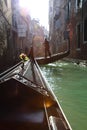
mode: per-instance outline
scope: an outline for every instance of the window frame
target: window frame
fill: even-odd
[[[84,19],[83,19],[83,42],[85,44],[87,43],[87,40],[85,41],[84,34],[85,32],[84,32],[85,25],[84,25],[85,23],[84,24],[85,20],[86,20],[87,23],[87,16],[84,17]],[[87,25],[86,25],[87,26]],[[86,28],[87,28],[87,27]]]

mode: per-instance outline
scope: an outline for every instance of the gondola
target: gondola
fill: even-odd
[[[36,60],[39,65],[43,65],[57,61],[63,58],[68,56],[70,54],[70,50],[56,54],[51,55],[51,57],[49,56],[45,57],[47,58],[43,57],[36,58]]]
[[[72,129],[60,105],[56,97],[51,89],[42,73],[40,68],[36,61],[37,60],[30,60],[25,62],[23,68],[21,67],[22,65],[22,63],[17,66],[13,69],[4,74],[3,73],[1,78],[0,76],[0,130],[45,130],[72,130]]]
[[[67,50],[66,51],[55,54],[54,54],[50,56],[45,57],[47,58],[43,57],[36,57],[36,60],[39,65],[43,65],[54,62],[66,57],[70,54],[70,39],[68,38],[67,46]]]

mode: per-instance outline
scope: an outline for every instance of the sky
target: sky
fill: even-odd
[[[48,6],[49,0],[20,0],[20,5],[21,7],[25,7],[29,9],[30,14],[32,18],[38,18],[40,20],[40,24],[43,26],[44,26],[48,29],[49,28],[48,23],[48,8],[49,10]]]

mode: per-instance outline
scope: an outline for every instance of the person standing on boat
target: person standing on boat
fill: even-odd
[[[28,55],[31,60],[34,60],[34,46],[33,48],[34,44],[34,42],[35,34],[32,39],[32,44],[31,42],[30,50]]]
[[[44,44],[45,52],[45,58],[47,58],[47,53],[51,58],[51,54],[49,44],[49,42],[46,37],[45,40],[43,44]]]
[[[34,60],[34,55],[33,46],[31,44],[30,50],[28,56],[30,59]]]

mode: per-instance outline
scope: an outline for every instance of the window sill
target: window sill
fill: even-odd
[[[79,48],[77,48],[76,51],[81,51],[81,49]]]

